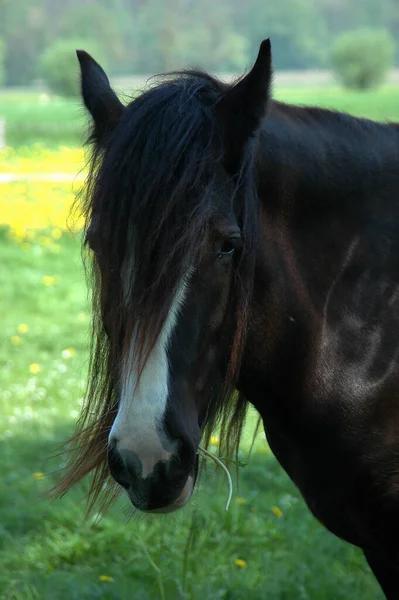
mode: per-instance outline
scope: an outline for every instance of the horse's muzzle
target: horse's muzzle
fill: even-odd
[[[155,465],[152,472],[144,478],[142,474],[142,465],[139,456],[133,451],[125,449],[121,450],[117,449],[116,444],[111,444],[108,450],[108,463],[110,472],[115,481],[126,490],[133,505],[141,511],[150,512],[168,513],[177,510],[185,505],[189,500],[193,491],[198,468],[198,457],[194,459],[194,464],[186,465],[177,457],[173,456],[168,460],[159,460]]]

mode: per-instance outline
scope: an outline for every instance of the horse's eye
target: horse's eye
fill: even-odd
[[[227,256],[233,254],[237,248],[239,244],[239,238],[228,238],[223,241],[219,252],[219,257]]]

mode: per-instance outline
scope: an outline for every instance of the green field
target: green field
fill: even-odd
[[[0,93],[0,116],[6,120],[7,143],[13,146],[25,145],[40,142],[50,146],[56,146],[60,144],[79,145],[84,138],[86,120],[83,109],[78,101],[50,97],[45,94],[11,91]],[[358,116],[368,117],[377,120],[399,120],[399,85],[390,84],[374,91],[344,91],[338,87],[280,88],[276,89],[274,95],[276,99],[299,104],[317,105],[346,111]],[[127,94],[134,95],[134,88],[125,90]]]
[[[79,236],[64,232],[61,238],[48,244],[52,231],[43,232],[27,244],[12,241],[5,226],[0,229],[0,313],[2,317],[0,361],[0,598],[6,600],[335,600],[376,600],[384,598],[359,551],[332,536],[311,516],[299,494],[270,453],[261,435],[246,467],[240,469],[239,489],[235,486],[232,504],[227,513],[224,508],[228,490],[223,475],[216,475],[213,463],[207,466],[190,506],[167,518],[135,515],[124,497],[100,521],[97,514],[84,521],[84,498],[87,480],[60,500],[49,502],[43,494],[55,479],[64,459],[61,455],[49,458],[72,432],[80,407],[88,359],[89,309],[80,257]],[[13,94],[0,95],[0,114],[6,116],[10,142],[21,146],[40,141],[52,146],[78,143],[84,121],[82,111],[72,102],[56,100],[44,105],[37,94]],[[383,120],[399,118],[399,87],[389,87],[367,94],[345,93],[337,89],[284,90],[285,101],[327,105]],[[254,417],[250,417],[242,449],[242,461],[246,460]],[[37,207],[45,200],[38,196]]]

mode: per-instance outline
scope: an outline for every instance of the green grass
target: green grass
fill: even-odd
[[[0,312],[2,319],[0,355],[0,598],[6,600],[157,600],[342,600],[353,599],[377,600],[383,597],[360,552],[332,536],[311,516],[299,494],[260,438],[248,465],[240,471],[240,487],[234,493],[246,501],[242,505],[233,500],[229,513],[224,511],[227,489],[222,474],[218,479],[210,463],[189,506],[170,518],[131,516],[128,500],[122,498],[101,521],[83,521],[87,480],[60,500],[51,503],[42,497],[63,461],[62,457],[47,458],[72,432],[79,410],[87,364],[88,332],[88,308],[77,239],[67,235],[61,239],[59,254],[37,244],[28,252],[8,239],[5,231],[0,229]],[[85,121],[83,112],[76,102],[57,99],[45,104],[38,94],[11,93],[0,94],[0,115],[7,119],[7,142],[18,145],[41,142],[51,146],[80,143]],[[377,119],[399,119],[399,86],[388,86],[374,92],[345,92],[337,88],[302,88],[277,90],[275,96],[288,102],[326,106]],[[54,287],[43,285],[45,274],[59,277]],[[27,334],[18,334],[17,327],[23,322],[30,326]],[[67,359],[63,350],[74,347],[77,355]],[[242,570],[234,565],[236,557],[248,562]],[[9,338],[19,335],[23,343],[14,346]],[[38,374],[29,373],[30,364],[40,365]],[[276,505],[284,512],[280,519],[271,510]],[[248,426],[243,451],[247,448],[251,430]],[[112,576],[112,581],[100,582],[100,575]],[[33,477],[38,471],[47,474],[43,480]]]
[[[293,485],[268,451],[264,440],[260,439],[248,465],[240,471],[240,486],[227,513],[224,509],[227,491],[223,476],[216,477],[212,462],[202,477],[191,505],[170,518],[130,516],[128,501],[123,497],[99,523],[92,519],[85,522],[83,498],[88,485],[86,481],[58,501],[50,502],[42,496],[56,476],[55,471],[62,463],[62,457],[47,458],[72,431],[79,407],[87,364],[88,310],[77,239],[67,235],[62,238],[59,254],[35,244],[28,252],[7,239],[5,231],[0,229],[0,312],[2,316],[2,335],[0,349],[0,598],[10,600],[217,600],[346,600],[350,598],[376,600],[382,596],[359,551],[332,536],[312,517]],[[30,326],[20,345],[13,345],[10,340],[22,322]],[[43,285],[43,275],[58,276],[57,285],[50,287]],[[61,354],[68,347],[76,348],[76,355],[68,359]],[[40,365],[40,371],[35,376],[28,371],[32,362]],[[237,557],[248,562],[242,569],[233,564]],[[279,518],[271,511],[277,505],[284,514]],[[100,575],[112,576],[112,581],[100,582]],[[39,471],[47,476],[38,480],[32,475]],[[244,505],[236,502],[237,495],[245,500]]]
[[[83,108],[78,100],[65,99],[54,97],[50,99],[46,94],[31,93],[14,91],[2,91],[0,95],[0,117],[6,120],[6,143],[11,146],[22,146],[37,143],[41,143],[51,147],[56,147],[60,145],[80,145],[85,138],[86,119]]]
[[[77,145],[83,141],[86,127],[86,119],[79,101],[48,97],[42,94],[13,91],[3,91],[0,95],[0,117],[5,118],[7,141],[9,145],[18,146],[40,142],[50,146],[57,146],[61,144]],[[283,87],[276,89],[274,95],[277,99],[296,104],[316,105],[346,111],[355,115],[378,120],[399,120],[399,85],[387,85],[377,90],[367,91],[349,91],[336,87],[317,87],[313,86],[289,88]]]
[[[368,118],[379,121],[399,121],[399,85],[388,85],[376,90],[364,91],[345,90],[338,87],[333,87],[321,88],[317,87],[301,88],[282,88],[276,91],[275,98],[282,101],[295,104],[318,106],[347,112],[356,116]]]

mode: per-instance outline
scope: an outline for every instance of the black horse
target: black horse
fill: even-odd
[[[251,72],[230,86],[203,72],[189,71],[170,75],[125,106],[116,97],[102,68],[86,53],[78,50],[84,103],[93,117],[93,157],[83,207],[87,218],[86,243],[93,271],[94,326],[87,400],[79,425],[68,472],[57,488],[60,493],[92,470],[91,501],[111,487],[104,485],[110,474],[126,491],[139,510],[166,512],[182,507],[191,497],[198,470],[198,445],[218,425],[225,451],[237,449],[247,404],[253,404],[261,416],[272,452],[298,487],[314,515],[334,534],[362,548],[388,599],[399,599],[399,125],[376,123],[332,111],[286,105],[272,100],[270,89],[272,75],[270,43],[265,40]]]

